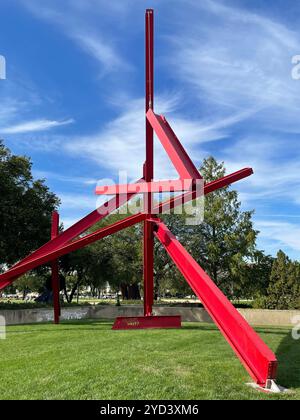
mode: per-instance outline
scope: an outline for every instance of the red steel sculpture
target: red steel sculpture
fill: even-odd
[[[60,315],[58,258],[126,228],[142,222],[144,227],[143,233],[144,267],[143,275],[144,281],[144,316],[136,317],[118,317],[112,329],[165,328],[177,328],[181,326],[181,316],[153,316],[154,276],[154,239],[157,238],[161,243],[230,345],[257,385],[267,390],[271,388],[276,378],[277,362],[276,357],[273,353],[219,289],[215,284],[158,217],[163,212],[198,198],[201,193],[205,195],[252,175],[254,170],[246,168],[215,181],[204,184],[204,192],[199,193],[195,186],[202,178],[166,119],[154,113],[154,14],[152,9],[146,9],[145,20],[146,40],[145,44],[146,60],[146,97],[145,103],[146,125],[146,158],[143,170],[143,177],[134,184],[97,187],[96,194],[114,194],[113,198],[63,232],[59,233],[59,215],[54,211],[52,218],[51,240],[33,253],[0,275],[0,290],[11,284],[21,275],[45,263],[51,263],[54,313],[54,322],[59,323]],[[137,194],[144,194],[144,211],[84,236],[81,235],[99,221],[128,202]],[[178,180],[154,181],[154,156],[153,147],[154,131],[180,176]],[[153,204],[153,193],[169,191],[178,191],[183,193],[157,205]]]

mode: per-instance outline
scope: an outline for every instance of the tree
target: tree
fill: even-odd
[[[274,258],[263,253],[263,251],[255,250],[251,259],[251,261],[247,260],[241,260],[232,271],[233,294],[232,298],[239,299],[243,298],[250,299],[256,298],[259,296],[264,296],[267,292]]]
[[[280,250],[277,255],[277,258],[274,260],[271,273],[270,280],[266,295],[259,299],[256,304],[267,309],[277,309],[281,310],[288,309],[295,309],[300,308],[300,263],[291,261],[285,253]]]
[[[35,292],[42,293],[43,291],[43,285],[45,282],[45,278],[39,276],[31,273],[29,273],[22,276],[16,281],[14,285],[15,287],[18,291],[23,293],[23,300],[25,300],[26,296],[29,292]]]
[[[65,297],[68,303],[71,303],[77,291],[78,293],[81,286],[97,286],[98,288],[106,282],[103,277],[103,273],[107,271],[108,265],[107,261],[103,253],[98,253],[96,244],[83,248],[62,257],[60,263],[60,271],[64,280],[64,291]]]
[[[204,268],[219,287],[228,295],[233,298],[243,279],[240,273],[240,268],[249,265],[255,254],[256,248],[256,239],[258,232],[253,229],[252,216],[254,212],[248,211],[242,212],[237,192],[227,187],[214,192],[206,196],[205,201],[204,220],[201,224],[191,227],[186,234],[185,239],[185,244],[198,262]],[[207,183],[224,176],[226,172],[225,170],[224,163],[219,163],[212,157],[205,159],[200,171]]]
[[[177,268],[165,250],[160,242],[156,239],[154,247],[154,271],[155,293],[155,298],[162,296],[167,293],[169,293],[174,296],[179,294],[182,295],[186,295],[190,294],[190,287]],[[187,227],[185,224],[185,214],[183,209],[183,214],[174,214],[174,210],[169,214],[161,215],[161,218],[171,231],[171,232],[175,234],[180,241],[185,245],[186,240],[185,233]]]
[[[140,288],[143,273],[142,266],[142,225],[137,225],[128,228],[108,238],[108,242],[113,254],[111,268],[111,285],[115,287],[116,290],[121,290],[123,300],[141,300]],[[120,215],[116,218],[119,219]]]
[[[5,147],[2,141],[0,141],[0,189],[1,193],[0,210],[1,229],[0,234],[0,266],[11,265],[25,256],[49,240],[50,236],[51,222],[51,213],[56,209],[59,204],[59,199],[49,189],[45,184],[43,180],[34,180],[31,171],[32,167],[32,163],[30,159],[26,157],[13,155],[9,149]]]

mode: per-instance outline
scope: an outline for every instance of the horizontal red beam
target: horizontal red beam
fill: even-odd
[[[254,170],[251,168],[246,168],[214,181],[213,181],[204,185],[204,195],[206,195],[221,188],[228,186],[231,184],[241,180],[252,175]],[[167,211],[197,198],[201,195],[202,191],[200,190],[198,191],[190,192],[177,196],[158,205],[153,209],[153,214],[161,214]]]
[[[159,221],[155,223],[155,234],[162,244],[176,265],[204,306],[249,373],[258,384],[265,387],[269,379],[276,379],[277,360],[274,354],[220,290],[193,258],[185,249],[176,238],[162,222]]]
[[[142,182],[138,184],[126,184],[106,186],[98,186],[96,189],[96,194],[101,195],[130,194],[135,194],[153,192],[151,193],[171,192],[192,191],[193,181],[194,180],[190,179],[183,180],[182,178],[178,180],[155,181],[149,182]]]
[[[0,290],[6,287],[11,283],[11,279],[21,275],[37,267],[64,255],[84,247],[101,239],[145,220],[147,216],[144,214],[138,214],[115,223],[107,227],[98,230],[58,249],[50,251],[48,253],[14,267],[0,276],[1,279]]]
[[[148,120],[166,151],[169,157],[170,158],[179,174],[180,178],[185,179],[202,179],[201,175],[195,166],[169,124],[165,118],[165,117],[155,114],[152,109],[149,109],[146,115]]]

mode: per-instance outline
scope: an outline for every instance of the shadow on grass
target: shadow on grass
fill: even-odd
[[[280,344],[276,352],[277,357],[279,363],[278,376],[277,380],[278,384],[287,388],[300,388],[300,341],[292,338],[291,330],[283,339]]]
[[[190,330],[207,331],[218,331],[218,328],[213,324],[205,324],[199,323],[196,325],[184,325],[182,326],[182,330]]]
[[[254,327],[255,331],[261,336],[266,335],[277,336],[275,335],[282,336],[282,338],[285,338],[287,333],[287,327],[279,328],[281,327],[275,327],[270,326],[266,327]]]
[[[20,330],[8,330],[6,334],[12,334],[19,333],[21,334],[42,332],[53,333],[65,331],[78,331],[76,330],[85,331],[93,331],[97,330],[100,331],[104,331],[111,328],[114,320],[105,320],[101,319],[97,320],[93,319],[86,319],[84,320],[67,320],[61,321],[59,325],[54,325],[53,322],[44,322],[40,323],[24,324],[24,329]],[[65,327],[70,327],[68,326],[79,327],[70,329]],[[15,327],[18,325],[12,325],[9,327]],[[84,328],[84,326],[88,326],[91,328]],[[45,326],[51,327],[53,328],[45,328]],[[22,327],[19,324],[18,327]],[[29,328],[32,327],[32,329]],[[108,327],[106,328],[102,327]]]
[[[91,331],[89,332],[98,331],[104,331],[111,330],[114,320],[102,319],[85,319],[81,320],[65,320],[61,321],[59,325],[55,326],[52,322],[35,323],[29,324],[24,325],[25,328],[20,330],[14,330],[8,331],[8,334],[15,334],[19,333],[21,334],[43,332],[47,332],[48,334],[65,331]],[[213,324],[201,324],[203,323],[194,324],[184,323],[181,329],[173,328],[167,329],[170,331],[176,330],[187,331],[191,331],[193,330],[201,332],[206,331],[212,331],[216,332],[219,329]],[[145,331],[145,329],[135,329],[130,330],[119,330],[128,332],[137,331]],[[148,331],[158,331],[163,329],[157,328],[152,329],[148,329]],[[10,327],[16,327],[15,325]],[[45,328],[46,325],[49,328]],[[18,327],[21,328],[20,324]],[[114,331],[117,333],[118,330]],[[32,329],[29,328],[32,326]],[[68,327],[72,327],[71,329]]]
[[[83,320],[66,320],[62,321],[60,325],[77,326],[90,326],[89,330],[94,327],[98,325],[103,326],[112,327],[113,323],[114,323],[114,319],[110,320],[106,319],[87,319]],[[192,323],[191,324],[187,323],[183,323],[182,328],[167,328],[167,330],[187,330],[210,331],[218,331],[218,328],[214,324]],[[133,331],[144,330],[142,331],[149,330],[162,330],[162,328],[150,328],[146,329],[121,330],[124,331]],[[38,324],[41,325],[43,324]]]
[[[128,331],[126,332],[135,331],[157,331],[161,330],[176,331],[181,330],[179,331],[195,330],[200,332],[203,331],[218,331],[218,328],[212,324],[204,324],[200,323],[196,324],[183,323],[182,328],[153,328],[120,330],[119,331]],[[77,326],[82,326],[86,325],[92,327],[87,329],[88,331],[94,330],[97,326],[102,326],[103,331],[103,326],[107,326],[107,327],[111,328],[115,320],[100,319],[98,320],[92,319],[88,320],[70,321],[63,321],[60,325]],[[80,330],[84,330],[84,328],[80,328]],[[114,331],[117,332],[119,330]]]

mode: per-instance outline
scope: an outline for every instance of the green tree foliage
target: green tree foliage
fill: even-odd
[[[26,157],[13,155],[9,149],[0,140],[0,190],[1,194],[0,209],[1,230],[0,231],[0,265],[11,265],[49,240],[50,236],[51,218],[52,211],[57,208],[59,201],[55,194],[51,193],[43,180],[34,180],[31,172],[32,164],[30,160]]]
[[[23,300],[24,300],[27,294],[27,293],[32,292],[42,293],[44,288],[45,278],[39,276],[33,273],[27,273],[19,278],[15,283],[14,286],[19,292],[22,292],[23,296]]]
[[[142,225],[136,225],[108,237],[104,239],[96,244],[99,253],[104,252],[108,266],[108,268],[105,272],[106,279],[115,290],[122,292],[123,299],[141,299],[140,290],[142,278]],[[112,214],[94,227],[93,230],[116,222],[121,220],[129,215],[117,214]]]
[[[257,300],[256,305],[268,309],[277,309],[281,310],[288,309],[295,309],[300,308],[300,263],[291,261],[285,253],[280,250],[277,255],[277,258],[274,260],[271,273],[270,280],[267,290],[266,295]]]
[[[251,299],[265,295],[269,284],[271,271],[274,258],[264,254],[261,250],[255,250],[251,258],[251,261],[247,260],[246,261],[242,260],[236,265],[232,272],[233,295],[232,297],[236,299]]]
[[[64,291],[65,297],[68,303],[71,303],[75,294],[81,286],[88,286],[92,289],[99,289],[104,286],[105,282],[109,279],[110,255],[105,254],[103,245],[99,250],[102,243],[98,243],[78,250],[70,254],[66,255],[61,259],[60,266],[60,271],[64,280],[63,282],[65,286]]]
[[[177,268],[159,241],[155,241],[154,254],[154,259],[155,263],[154,267],[155,293],[156,297],[163,297],[166,293],[175,296],[185,296],[191,294],[190,287]],[[161,218],[168,227],[172,233],[174,233],[184,246],[186,242],[186,229],[188,228],[185,224],[185,213],[181,214],[174,214],[173,210],[170,214],[161,215]]]
[[[243,274],[247,271],[252,259],[255,257],[257,232],[253,228],[252,218],[253,212],[249,211],[243,212],[241,209],[241,204],[238,199],[238,193],[229,187],[218,190],[205,197],[204,222],[195,226],[186,226],[180,220],[181,226],[173,232],[182,239],[182,243],[186,246],[193,256],[221,289],[230,297],[235,297],[239,292],[247,279]],[[206,182],[210,182],[225,176],[225,168],[223,163],[218,163],[212,156],[204,160],[200,171]]]

